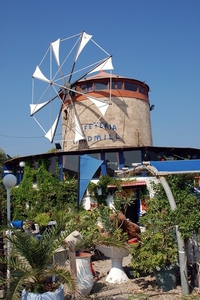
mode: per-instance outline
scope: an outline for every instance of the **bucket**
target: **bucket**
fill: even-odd
[[[168,291],[173,289],[176,288],[177,284],[177,275],[178,269],[177,265],[170,265],[172,266],[167,266],[159,268],[158,266],[154,271],[154,274],[156,278],[157,284],[159,289],[161,289],[164,291]]]
[[[23,221],[21,220],[15,220],[11,222],[11,224],[14,228],[19,229],[21,229],[22,231],[23,227]]]

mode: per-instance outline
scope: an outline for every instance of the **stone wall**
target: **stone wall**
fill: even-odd
[[[67,105],[67,119],[65,114],[63,114],[62,132],[63,144],[63,151],[72,151],[80,149],[95,148],[121,147],[130,146],[134,147],[141,146],[152,146],[152,137],[149,104],[145,101],[136,98],[112,97],[112,104],[110,104],[104,116],[103,117],[97,107],[88,99],[83,101],[75,102],[75,108],[84,134],[87,142],[74,142],[76,125],[75,123],[74,110],[71,105]]]

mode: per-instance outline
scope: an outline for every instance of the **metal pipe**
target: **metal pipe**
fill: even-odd
[[[10,261],[9,263],[10,259],[10,241],[9,239],[11,235],[11,231],[9,228],[7,232],[8,237],[7,244],[7,261],[8,259],[7,266],[7,272],[8,286],[9,289],[10,285],[10,281],[9,283],[10,277]],[[7,224],[10,228],[10,220],[11,222],[10,217],[10,190],[11,189],[7,188]]]

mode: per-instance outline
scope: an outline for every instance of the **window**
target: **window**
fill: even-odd
[[[66,172],[69,176],[77,178],[78,176],[78,162],[79,156],[77,155],[64,155],[63,158],[63,166],[64,172]]]
[[[107,90],[108,88],[108,83],[106,82],[96,82],[95,85],[95,90]]]
[[[86,85],[84,84],[85,85],[81,85],[81,92],[84,93],[86,92]]]
[[[107,175],[111,176],[111,177],[115,176],[114,171],[119,169],[119,154],[116,152],[107,152],[106,154],[105,152],[106,165],[107,171]]]
[[[112,81],[112,89],[121,90],[122,88],[122,82],[114,81]]]
[[[145,94],[145,87],[140,85],[139,86],[139,93]]]
[[[132,168],[132,163],[141,163],[141,151],[139,150],[134,150],[136,151],[130,150],[130,151],[128,150],[123,152],[124,156],[124,167],[127,167]]]
[[[77,90],[77,85],[74,85],[70,87],[72,88],[70,89]]]
[[[148,150],[148,155],[147,157],[148,161],[152,160],[150,161],[155,161],[159,160],[157,156],[159,155],[154,151],[152,151]],[[143,160],[145,160],[145,156],[146,152],[144,154]]]
[[[84,93],[88,92],[93,91],[93,86],[92,82],[90,83],[89,83],[81,85],[81,92]]]
[[[70,88],[75,91],[71,91],[70,92],[72,97],[76,95],[76,92],[74,92],[77,90],[77,86],[75,85]]]
[[[137,91],[137,85],[135,83],[129,82],[124,82],[124,89],[127,90],[133,91]]]
[[[87,92],[93,91],[93,86],[92,82],[90,84],[89,82],[86,86],[87,90]]]

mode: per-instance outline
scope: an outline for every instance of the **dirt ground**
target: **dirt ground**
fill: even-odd
[[[84,299],[107,300],[112,300],[116,299],[121,300],[143,300],[147,299],[158,300],[170,300],[191,299],[193,300],[200,299],[200,288],[192,288],[188,297],[183,296],[181,287],[179,282],[176,288],[167,292],[162,292],[164,291],[158,289],[155,278],[154,276],[149,276],[137,278],[133,278],[130,274],[131,269],[130,266],[130,256],[123,258],[123,266],[125,271],[129,278],[128,282],[117,284],[119,283],[110,283],[106,282],[107,275],[111,268],[111,260],[104,257],[96,259],[94,256],[93,263],[93,267],[95,271],[99,273],[99,278],[96,278],[92,289],[90,295]],[[66,296],[65,300],[71,299]]]

